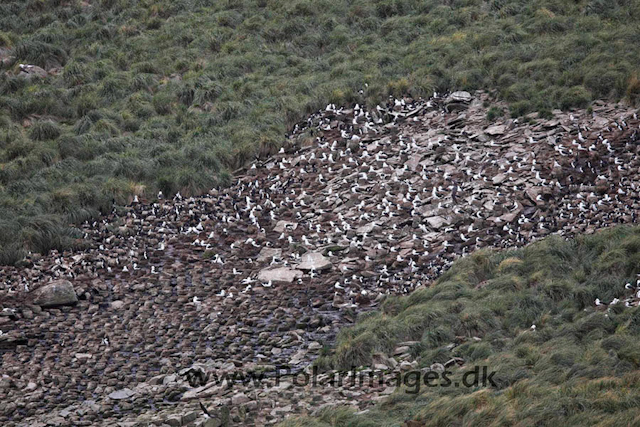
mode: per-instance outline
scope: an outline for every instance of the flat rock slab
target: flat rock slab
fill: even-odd
[[[309,271],[313,270],[320,271],[331,269],[332,265],[331,261],[318,252],[313,252],[309,253],[305,253],[301,258],[301,262],[298,266],[299,269],[305,271]]]
[[[377,223],[375,222],[371,222],[369,223],[359,227],[356,229],[356,233],[359,235],[370,233],[377,227]]]
[[[64,305],[69,305],[77,303],[78,299],[73,286],[68,280],[56,280],[40,288],[35,291],[34,303],[42,307],[54,307]]]
[[[282,249],[278,248],[270,248],[264,247],[264,249],[263,247],[258,255],[257,260],[258,262],[271,261],[272,257],[280,258],[282,254]]]
[[[204,398],[212,396],[218,394],[220,391],[221,387],[215,384],[215,382],[212,382],[196,388],[192,388],[185,392],[181,398],[181,400],[188,400],[196,398]]]
[[[424,156],[423,154],[415,154],[411,156],[410,156],[406,163],[410,170],[411,170],[415,172],[417,168]]]
[[[429,225],[431,227],[435,229],[439,229],[444,226],[448,224],[447,220],[441,216],[433,216],[425,219]]]
[[[503,183],[507,177],[505,174],[500,173],[500,174],[495,175],[492,179],[492,181],[494,185],[498,185]]]
[[[295,230],[299,224],[282,220],[277,222],[275,228],[274,226],[274,231],[277,232],[281,233],[285,231],[286,230]]]
[[[108,395],[109,398],[115,400],[120,400],[127,399],[132,396],[136,394],[135,393],[132,389],[124,388],[126,389],[118,390],[113,392]]]
[[[303,272],[299,270],[293,269],[286,267],[278,267],[280,268],[266,269],[262,269],[258,275],[258,280],[265,282],[271,282],[275,284],[291,284],[295,280],[303,277]]]
[[[537,205],[541,205],[545,203],[544,202],[543,200],[538,200],[538,196],[541,195],[542,191],[540,187],[530,186],[525,190],[525,194]]]
[[[489,127],[484,130],[484,134],[485,133],[492,136],[503,135],[506,131],[506,126],[504,125],[495,125]]]

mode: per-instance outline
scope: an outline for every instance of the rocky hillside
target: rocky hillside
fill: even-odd
[[[638,190],[638,119],[633,109],[597,102],[590,111],[554,112],[549,120],[532,115],[518,120],[488,121],[487,94],[457,92],[427,100],[397,99],[368,110],[358,105],[346,108],[330,105],[297,125],[279,154],[247,168],[231,187],[199,197],[141,200],[98,221],[81,225],[86,249],[28,258],[26,265],[1,269],[0,300],[1,401],[0,421],[4,426],[75,425],[213,425],[220,423],[259,425],[272,424],[291,414],[310,413],[322,403],[339,403],[355,397],[338,389],[302,392],[288,387],[239,388],[215,384],[201,373],[261,372],[273,377],[274,365],[289,365],[294,373],[305,368],[331,345],[339,328],[354,321],[357,314],[377,307],[387,297],[427,286],[457,258],[483,247],[516,247],[553,233],[568,236],[593,233],[596,229],[619,223],[634,224],[640,203]],[[376,400],[381,389],[362,399],[363,408]],[[207,419],[200,402],[213,417]]]

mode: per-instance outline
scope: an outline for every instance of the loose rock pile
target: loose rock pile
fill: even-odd
[[[640,123],[632,110],[596,102],[592,111],[554,112],[554,119],[501,120],[493,124],[486,121],[485,93],[456,92],[444,98],[391,100],[388,105],[369,111],[359,106],[345,110],[331,105],[296,126],[280,154],[248,168],[232,187],[199,197],[133,203],[123,212],[82,227],[90,247],[85,251],[30,258],[27,267],[0,270],[0,345],[0,422],[3,426],[84,425],[216,425],[224,422],[263,425],[328,404],[361,399],[349,391],[325,388],[301,392],[286,386],[242,389],[207,383],[209,373],[271,372],[276,365],[288,365],[295,372],[305,368],[334,338],[338,328],[354,320],[356,313],[373,308],[388,294],[407,293],[420,286],[428,286],[455,258],[482,247],[517,247],[554,232],[566,235],[591,232],[611,224],[635,222],[640,205],[638,139]],[[362,403],[386,394],[384,390],[362,392]],[[198,401],[213,415],[208,419]]]

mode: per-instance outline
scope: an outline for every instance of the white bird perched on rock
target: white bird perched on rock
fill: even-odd
[[[273,285],[271,280],[269,280],[268,283],[262,283],[262,286],[268,288],[272,287]]]

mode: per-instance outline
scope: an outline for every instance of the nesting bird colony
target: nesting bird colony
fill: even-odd
[[[311,412],[320,403],[357,399],[353,394],[333,393],[330,398],[280,387],[248,390],[192,384],[179,374],[196,363],[219,372],[268,370],[279,364],[302,370],[334,339],[338,328],[353,321],[358,312],[375,308],[385,295],[407,293],[420,286],[426,286],[457,258],[483,247],[517,247],[554,232],[568,236],[619,223],[635,223],[640,205],[639,121],[632,109],[595,102],[592,111],[554,112],[553,119],[486,120],[486,93],[457,92],[427,100],[398,99],[372,109],[327,107],[296,126],[279,155],[247,167],[232,186],[197,198],[163,197],[154,202],[135,201],[128,208],[98,222],[82,225],[89,247],[86,251],[32,257],[28,267],[0,269],[0,354],[0,422],[3,426],[86,425],[207,425],[198,401],[212,409],[231,404],[230,419],[245,425],[270,425],[290,414]]]

